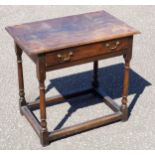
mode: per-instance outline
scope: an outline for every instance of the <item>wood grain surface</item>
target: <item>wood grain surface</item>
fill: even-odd
[[[108,13],[104,11],[97,11],[99,12],[94,12],[77,15],[70,16],[47,20],[30,23],[23,24],[14,26],[6,27],[6,29],[9,33],[14,39],[17,44],[29,55],[33,55],[37,54],[50,52],[53,51],[77,46],[87,44],[103,41],[124,37],[131,36],[140,32],[129,26],[123,22]]]

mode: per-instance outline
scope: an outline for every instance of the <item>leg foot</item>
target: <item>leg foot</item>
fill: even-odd
[[[48,134],[47,130],[42,130],[40,134],[40,142],[44,148],[46,146],[49,144],[48,138]]]
[[[20,97],[19,102],[19,104],[20,114],[23,115],[21,108],[22,106],[26,105],[26,102],[25,97]]]
[[[126,104],[123,104],[121,105],[121,110],[123,114],[122,120],[124,122],[128,120],[128,116],[130,116],[128,115],[128,108]],[[122,99],[123,100],[123,99]],[[122,102],[123,102],[123,101]]]

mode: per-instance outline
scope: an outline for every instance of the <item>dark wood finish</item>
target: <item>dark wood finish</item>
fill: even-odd
[[[15,50],[17,55],[18,73],[19,86],[20,106],[21,113],[26,117],[40,138],[42,146],[47,146],[49,142],[88,130],[97,127],[121,120],[125,122],[128,118],[127,96],[128,94],[129,70],[129,65],[132,54],[132,49],[133,35],[139,33],[138,31],[111,15],[103,11],[59,18],[19,25],[5,28],[13,38],[15,42]],[[55,105],[72,98],[87,94],[92,93],[102,98],[106,105],[108,105],[114,112],[114,114],[98,118],[69,127],[48,132],[46,118],[46,106]],[[51,98],[45,99],[45,87],[44,82],[46,78],[46,72],[53,70],[80,64],[82,64],[93,61],[93,73],[92,88],[83,91],[61,96],[56,96]],[[120,107],[100,89],[98,78],[98,62],[99,60],[113,57],[123,55],[125,61],[124,70],[124,77],[122,95],[122,105]],[[26,103],[25,99],[24,86],[22,62],[22,51],[24,51],[33,61],[36,64],[37,76],[39,84],[40,99],[34,102]],[[40,122],[35,116],[32,111],[33,110],[40,109]]]
[[[104,91],[99,88],[95,88],[94,90],[93,88],[94,93],[98,96],[102,98],[105,104],[111,108],[114,112],[116,112],[120,111],[120,107],[117,105],[118,104],[114,102]]]
[[[89,94],[93,92],[93,89],[86,89],[88,90],[83,90],[78,92],[70,93],[72,94],[68,94],[61,96],[63,95],[52,96],[54,97],[47,98],[45,102],[46,102],[46,106],[51,106],[56,104],[61,103],[69,99],[70,99],[84,95]],[[40,102],[40,100],[36,100],[38,101],[30,102],[28,106],[31,110],[35,110],[39,108]]]
[[[102,98],[105,104],[106,104],[115,112],[116,112],[120,111],[120,107],[102,90],[99,88],[101,87],[97,88],[94,87],[94,88],[89,89],[80,91],[78,92],[73,93],[62,96],[60,95],[54,96],[46,99],[46,106],[53,106],[64,102],[70,99],[81,96],[89,94],[92,94],[97,95],[97,96]],[[28,108],[33,111],[34,110],[35,110],[39,109],[40,101],[41,100],[36,100],[38,101],[31,102],[28,104]]]
[[[24,88],[24,82],[23,73],[22,58],[22,51],[20,47],[15,43],[15,50],[17,58],[17,62],[18,72],[18,76],[19,90],[19,94],[20,98],[19,99],[20,112],[22,115],[21,107],[25,105],[26,105],[25,95]]]
[[[73,62],[75,62],[87,59],[87,58],[91,58],[97,56],[103,55],[115,52],[118,52],[126,49],[129,48],[129,43],[130,37],[126,38],[123,38],[110,41],[109,41],[98,43],[93,44],[89,45],[84,45],[79,47],[73,48],[57,51],[53,53],[50,53],[46,54],[46,66],[47,68],[51,66],[56,66],[62,64],[67,64]],[[107,45],[108,43],[110,47],[105,46]],[[118,41],[119,43],[119,45],[115,45],[117,44]],[[116,49],[111,49],[111,48],[115,48]]]
[[[56,131],[51,132],[49,135],[49,140],[52,141],[72,135],[85,131],[98,127],[109,124],[110,123],[112,123],[117,121],[121,119],[122,118],[122,114],[121,112],[117,112],[117,113],[102,117],[96,119],[81,123],[82,124],[77,124],[70,127],[62,128],[64,129],[59,129]]]
[[[41,139],[41,144],[44,146],[48,145],[49,141],[48,143],[48,133],[47,128],[46,115],[46,111],[45,96],[45,87],[44,82],[46,77],[45,66],[45,57],[44,55],[40,55],[38,58],[37,69],[37,75],[39,83],[40,95],[40,111],[41,127],[41,131],[40,135]]]
[[[8,27],[6,29],[22,49],[30,55],[41,53],[49,52],[62,49],[67,48],[98,42],[107,40],[111,40],[124,37],[133,35],[139,33],[139,32],[130,26],[104,11],[95,12],[72,16],[53,19],[48,20],[29,23]]]
[[[59,65],[46,67],[46,71],[49,71],[62,68],[67,67],[73,66],[76,65],[83,64],[94,61],[105,59],[114,57],[122,55],[126,53],[126,50],[121,51],[123,50],[120,51],[111,53],[105,53],[104,55],[100,55],[84,59],[79,60],[74,62],[64,63],[60,63]]]
[[[94,61],[93,66],[93,78],[92,85],[95,89],[96,88],[99,86],[98,75],[98,61]]]
[[[132,55],[132,40],[130,43],[130,47],[127,52],[127,53],[123,55],[125,61],[124,70],[124,78],[123,85],[122,98],[122,102],[121,111],[123,112],[123,116],[122,120],[125,121],[128,119],[128,115],[127,100],[128,90],[129,76],[129,72],[130,62]]]

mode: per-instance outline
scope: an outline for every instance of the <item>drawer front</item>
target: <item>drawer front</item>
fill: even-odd
[[[81,46],[73,48],[57,51],[53,53],[46,54],[46,67],[48,67],[58,65],[64,63],[68,63],[80,60],[83,60],[89,58],[106,54],[114,52],[113,53],[129,48],[130,44],[129,38],[120,38],[122,39],[111,40],[113,41],[108,41],[97,43]]]

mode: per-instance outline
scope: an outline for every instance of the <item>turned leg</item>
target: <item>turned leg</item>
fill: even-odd
[[[123,113],[122,121],[126,121],[128,118],[128,109],[127,104],[128,100],[127,102],[128,90],[129,76],[130,65],[130,61],[131,57],[130,54],[125,54],[124,57],[125,62],[124,69],[124,75],[123,86],[122,97],[122,101],[121,110]]]
[[[99,86],[98,77],[98,61],[94,61],[93,66],[93,78],[92,85],[95,89],[96,88]]]
[[[20,95],[19,102],[20,112],[22,115],[21,108],[22,106],[26,105],[25,95],[24,88],[24,83],[23,74],[22,59],[22,50],[15,42],[15,49],[17,57],[17,62],[18,72],[18,76],[19,90],[19,97]]]
[[[40,136],[41,144],[44,146],[48,145],[49,141],[48,143],[48,133],[47,128],[46,115],[46,111],[45,96],[45,87],[44,83],[46,76],[45,64],[45,60],[44,55],[40,55],[42,56],[39,56],[37,66],[37,75],[39,83],[40,97],[40,113],[41,127],[41,131]]]

